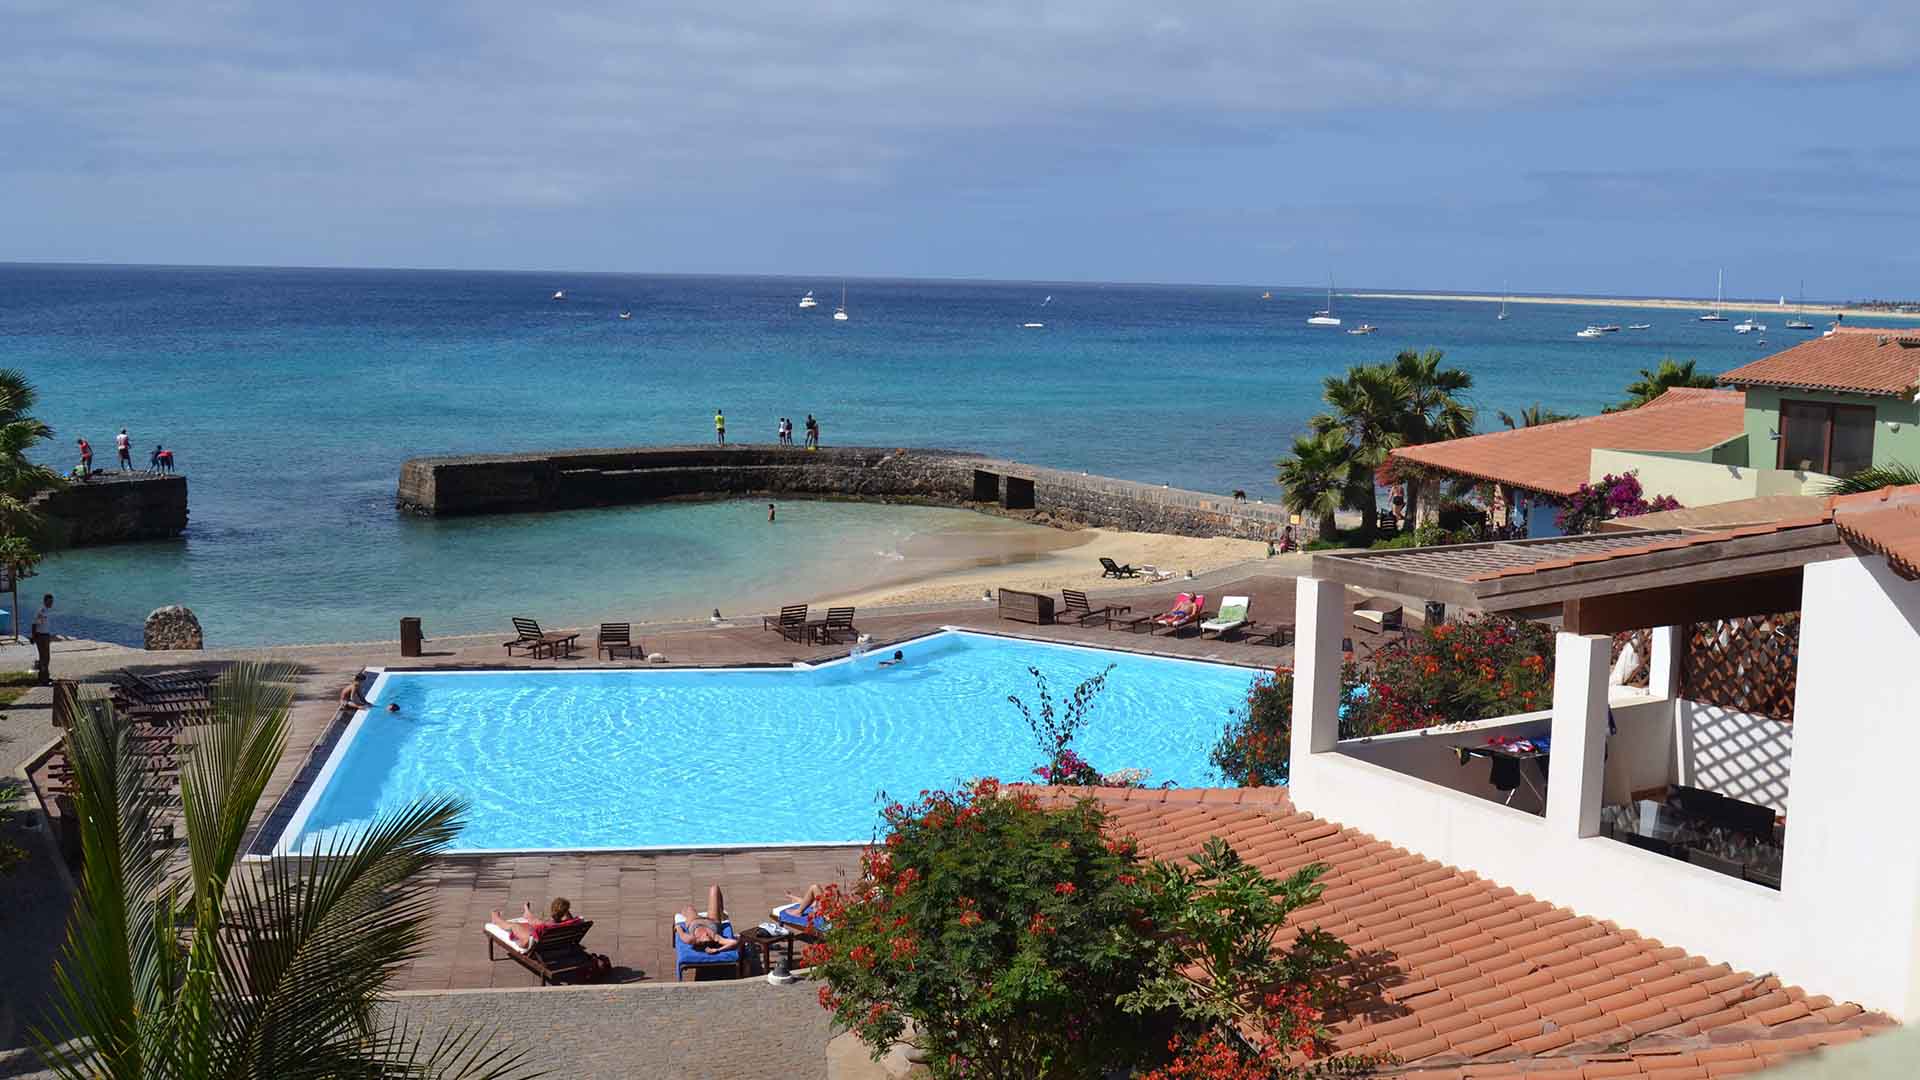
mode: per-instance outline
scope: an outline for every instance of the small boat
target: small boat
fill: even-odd
[[[1734,331],[1739,334],[1745,334],[1757,332],[1764,333],[1767,329],[1766,325],[1755,322],[1752,318],[1748,318],[1733,327]]]
[[[810,289],[798,302],[799,309],[809,309],[817,306],[817,302],[813,296],[813,292]]]
[[[1605,324],[1594,327],[1603,333],[1618,333],[1622,328],[1616,324]]]
[[[1508,295],[1503,295],[1499,312],[1495,318],[1499,321],[1503,321],[1507,320],[1511,317],[1508,311]],[[1505,287],[1505,283],[1503,283],[1503,288]]]
[[[1788,320],[1784,325],[1786,329],[1797,330],[1814,330],[1813,324],[1804,318],[1804,280],[1801,280],[1800,293],[1795,307],[1796,315],[1793,319]]]
[[[1598,326],[1589,326],[1575,333],[1577,338],[1600,338],[1605,334]]]
[[[1698,321],[1707,322],[1727,322],[1727,318],[1718,311],[1723,302],[1724,270],[1717,275],[1716,302],[1713,309],[1698,317]]]
[[[1810,330],[1814,329],[1813,324],[1803,319],[1796,318],[1788,321],[1784,324],[1785,329],[1804,330]]]
[[[632,314],[630,310],[622,310],[618,315],[619,320],[629,320],[632,318]]]
[[[1262,293],[1261,300],[1269,300],[1273,297],[1270,291],[1267,291]]]
[[[843,294],[841,303],[834,313],[833,318],[835,321],[842,322],[848,321],[849,317],[846,310],[846,290],[843,284]]]
[[[1317,311],[1305,321],[1308,325],[1325,326],[1342,326],[1341,320],[1333,314],[1332,287],[1332,282],[1330,277],[1327,293],[1327,308]]]
[[[564,290],[556,290],[550,298],[555,301],[563,301],[565,298],[565,294]]]
[[[1636,324],[1629,324],[1626,329],[1633,330],[1642,330],[1651,328],[1651,324],[1647,323],[1640,323]]]
[[[1032,329],[1044,328],[1044,322],[1027,322],[1022,324],[1023,328]]]
[[[1374,333],[1377,328],[1369,324],[1363,323],[1356,327],[1345,330],[1348,335],[1366,335]]]

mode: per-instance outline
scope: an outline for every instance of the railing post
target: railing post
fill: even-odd
[[[1557,634],[1552,713],[1552,738],[1546,816],[1551,831],[1560,838],[1585,837],[1598,835],[1608,722],[1608,678],[1612,641],[1611,635],[1579,635],[1563,631]]]
[[[1313,755],[1333,751],[1338,743],[1344,637],[1349,617],[1343,584],[1304,577],[1297,579],[1294,687],[1290,752],[1290,784],[1296,807],[1306,808],[1300,800],[1312,798]]]
[[[1648,691],[1651,696],[1668,699],[1676,698],[1680,692],[1680,669],[1681,651],[1685,646],[1682,634],[1686,628],[1673,626],[1658,626],[1650,629],[1650,656],[1648,680]]]

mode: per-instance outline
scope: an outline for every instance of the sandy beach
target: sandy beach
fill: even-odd
[[[1775,301],[1726,299],[1717,304],[1710,300],[1655,298],[1625,299],[1571,296],[1514,296],[1380,292],[1357,292],[1342,295],[1358,299],[1380,299],[1430,301],[1531,304],[1696,311],[1718,308],[1733,312],[1778,312],[1789,316],[1796,313],[1821,316],[1844,315],[1862,322],[1877,319],[1912,320],[1920,319],[1920,314],[1903,314],[1879,310],[1818,303],[1781,305]]]
[[[1095,589],[1120,583],[1102,578],[1101,555],[1135,568],[1154,566],[1183,580],[1188,570],[1198,574],[1266,556],[1265,542],[1227,538],[1198,538],[1091,528],[1063,532],[1009,521],[1007,530],[976,530],[918,535],[906,547],[908,560],[894,580],[873,584],[852,593],[820,598],[864,606],[936,603],[979,599],[985,589],[1011,588],[1055,593],[1062,588]]]

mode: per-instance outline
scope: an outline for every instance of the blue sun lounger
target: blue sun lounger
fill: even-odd
[[[808,915],[800,914],[801,903],[795,902],[775,908],[772,913],[781,926],[797,930],[824,933],[829,927],[827,920],[820,914],[817,903],[814,914]]]
[[[712,951],[698,950],[682,940],[676,928],[684,924],[677,913],[674,918],[674,927],[669,929],[670,938],[675,950],[675,965],[676,981],[680,981],[684,970],[689,967],[730,967],[734,969],[734,978],[744,978],[746,973],[744,945],[738,943],[731,949]],[[722,919],[719,930],[723,937],[738,938],[729,919]]]

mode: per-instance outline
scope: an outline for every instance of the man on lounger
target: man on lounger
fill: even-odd
[[[725,918],[722,893],[716,883],[709,890],[708,916],[699,914],[690,906],[682,909],[674,930],[680,941],[697,950],[708,952],[717,952],[731,949],[738,945],[738,939],[721,935],[721,925]]]
[[[573,921],[569,900],[563,897],[556,897],[551,902],[547,918],[543,920],[534,915],[530,902],[525,903],[522,915],[513,919],[506,919],[498,909],[491,913],[490,924],[505,930],[510,936],[514,945],[523,950],[531,947],[543,932],[557,925]]]

